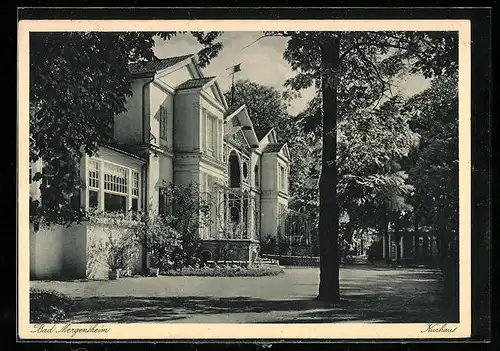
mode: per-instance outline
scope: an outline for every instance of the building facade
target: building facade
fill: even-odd
[[[102,147],[96,155],[83,157],[81,161],[81,175],[86,186],[80,196],[80,205],[86,209],[94,208],[106,212],[140,210],[152,213],[166,211],[162,188],[169,184],[178,185],[194,184],[210,204],[211,224],[200,226],[199,234],[203,242],[204,254],[212,259],[220,242],[229,243],[237,259],[247,260],[255,254],[260,240],[266,236],[278,236],[279,220],[288,207],[288,179],[290,154],[286,144],[279,143],[274,129],[266,131],[256,131],[245,106],[229,107],[215,77],[205,77],[197,64],[194,54],[135,64],[130,66],[132,95],[126,102],[127,112],[115,117],[114,130],[115,143],[108,147]],[[89,268],[90,224],[85,223],[66,228],[56,226],[31,232],[30,253],[32,278],[64,276],[93,278]],[[38,182],[30,186],[30,196],[39,197]],[[41,162],[30,166],[30,172],[41,171]],[[104,237],[103,230],[93,227],[95,235]],[[119,233],[121,228],[110,228]]]

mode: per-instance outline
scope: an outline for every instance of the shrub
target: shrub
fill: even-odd
[[[150,256],[150,265],[161,270],[169,269],[175,266],[174,263],[176,253],[178,250],[182,250],[182,244],[181,235],[168,225],[168,221],[164,216],[156,215],[142,215],[141,225],[137,227],[136,233],[136,237],[146,248]]]
[[[36,289],[30,289],[30,323],[60,323],[68,320],[68,314],[75,304],[72,299],[64,295],[54,291],[47,291]]]
[[[270,235],[266,235],[264,239],[261,241],[260,250],[262,254],[270,254],[277,255],[281,253],[280,247],[276,238],[276,237]]]
[[[201,240],[198,234],[199,228],[210,221],[209,215],[210,211],[210,207],[207,201],[200,194],[198,185],[194,184],[182,185],[176,185],[168,184],[162,188],[162,195],[171,200],[169,213],[170,211],[171,215],[165,216],[166,224],[177,232],[181,234],[181,245],[173,250],[172,257],[173,265],[178,268],[190,265],[195,265],[200,263],[201,249]]]
[[[280,266],[272,265],[266,265],[247,267],[243,267],[235,265],[233,266],[225,266],[207,267],[201,267],[197,268],[193,267],[188,267],[177,270],[168,270],[160,273],[163,275],[170,276],[198,276],[221,277],[236,277],[249,276],[253,277],[266,276],[276,276],[284,273]]]
[[[123,269],[131,269],[137,256],[137,252],[135,244],[131,237],[125,235],[118,237],[109,234],[108,239],[105,245],[107,256],[107,264],[110,270]]]
[[[90,228],[98,228],[96,233],[93,229],[89,233],[87,264],[87,271],[90,277],[96,273],[99,266],[104,264],[109,270],[124,269],[122,273],[131,272],[134,265],[138,257],[139,249],[134,237],[135,230],[139,223],[138,221],[130,219],[128,215],[122,212],[105,212],[94,209],[90,209],[87,213],[88,222],[94,225]],[[99,234],[102,230],[104,234],[104,238]]]
[[[383,243],[380,239],[380,241],[373,241],[369,247],[367,251],[368,261],[373,262],[373,261],[382,260],[383,258]]]

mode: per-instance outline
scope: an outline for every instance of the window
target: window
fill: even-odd
[[[136,212],[139,208],[139,192],[140,176],[139,172],[128,168],[96,159],[90,159],[88,165],[88,207],[95,208],[109,212],[126,212],[130,209]],[[130,171],[131,177],[129,175]]]
[[[128,169],[123,167],[108,163],[104,163],[104,210],[108,212],[122,211],[127,212],[126,204],[128,187]]]
[[[278,174],[279,180],[279,189],[280,191],[284,191],[284,170],[282,166],[280,164],[279,166],[279,170]]]
[[[131,210],[136,212],[138,211],[139,193],[139,172],[135,171],[132,171],[132,180],[131,197],[132,197],[131,204]]]
[[[166,215],[168,212],[167,199],[166,188],[162,187],[159,190],[159,206],[158,210],[159,214]]]
[[[215,149],[216,151],[217,129],[217,122],[216,118],[212,117],[211,115],[207,115],[206,133],[207,137],[207,153],[212,156],[216,156]]]
[[[160,119],[159,117],[160,123],[160,138],[164,140],[167,140],[168,130],[167,124],[167,120],[168,112],[166,107],[162,106],[161,105],[159,111],[160,115]]]
[[[99,161],[95,160],[90,160],[88,166],[89,178],[88,182],[89,190],[89,207],[94,208],[98,208],[99,186],[99,178],[100,170],[99,172],[100,165]]]
[[[279,175],[278,173],[279,179],[279,190],[283,192],[287,192],[287,175],[285,167],[279,165]]]
[[[246,161],[244,161],[243,164],[243,178],[246,180],[248,176],[248,166]]]
[[[254,169],[255,182],[255,186],[258,187],[259,185],[259,168],[257,164]]]

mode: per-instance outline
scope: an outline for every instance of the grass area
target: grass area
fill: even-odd
[[[31,323],[60,323],[68,320],[68,315],[74,306],[74,301],[69,297],[56,291],[50,290],[30,289],[30,319]]]

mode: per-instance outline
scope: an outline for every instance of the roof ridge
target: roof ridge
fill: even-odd
[[[156,59],[161,60],[167,60],[172,59],[185,58],[183,57],[187,58],[196,55],[194,54],[187,54],[183,55],[173,56],[169,57],[159,58],[155,56]]]
[[[204,77],[192,78],[185,81],[179,84],[176,88],[177,91],[177,89],[181,90],[183,89],[198,88],[202,86],[211,80],[216,79],[215,75],[212,77]]]
[[[133,63],[128,65],[129,69],[134,73],[156,72],[167,68],[177,64],[189,58],[194,56],[194,54],[190,54],[186,55],[176,56],[171,57],[159,58],[155,56],[153,59],[145,61],[141,61]]]

